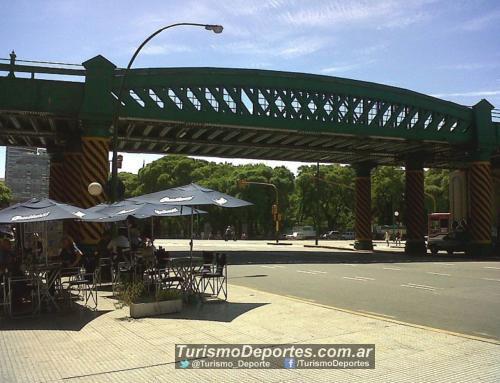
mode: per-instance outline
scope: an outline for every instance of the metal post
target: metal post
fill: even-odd
[[[126,78],[134,61],[141,50],[150,40],[163,31],[170,28],[178,26],[192,26],[203,27],[207,30],[210,30],[217,34],[222,32],[223,28],[221,25],[217,25],[194,23],[177,23],[175,24],[171,24],[156,31],[141,43],[134,53],[125,70],[121,79],[116,104],[112,126],[113,131],[112,146],[113,155],[112,158],[112,164],[111,187],[110,194],[111,202],[116,202],[117,198],[118,172],[117,164],[118,162],[117,154],[118,134],[118,125],[119,115]]]
[[[317,196],[316,200],[316,232],[315,245],[318,246],[320,229],[320,204],[319,181],[320,171],[319,162],[317,162],[317,168],[315,180]]]

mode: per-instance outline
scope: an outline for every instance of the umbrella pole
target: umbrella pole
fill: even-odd
[[[193,216],[193,211],[194,207],[191,207],[191,226],[190,253],[189,276],[189,289],[188,293],[191,293],[192,291],[192,284],[193,282],[192,277],[193,279],[192,270],[192,263],[193,243],[193,221],[194,223]]]

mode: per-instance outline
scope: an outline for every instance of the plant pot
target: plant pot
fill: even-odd
[[[130,305],[130,317],[135,318],[154,316],[171,313],[180,312],[182,308],[182,299],[175,299],[177,300],[160,301],[156,302],[142,303],[135,303]]]

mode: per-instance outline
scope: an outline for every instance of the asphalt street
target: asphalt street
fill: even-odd
[[[355,263],[321,264],[232,265],[229,269],[229,283],[253,288],[282,295],[291,296],[326,305],[378,315],[397,320],[451,331],[500,340],[500,262],[429,262],[427,263],[386,263],[364,264]]]
[[[219,250],[227,253],[230,265],[228,269],[229,283],[330,306],[378,316],[409,323],[486,338],[500,340],[500,261],[496,259],[478,261],[462,256],[450,257],[444,254],[439,257],[427,256],[412,258],[400,253],[361,253],[337,250],[303,248],[302,244],[295,243],[288,247],[271,246],[264,243],[228,243],[212,241],[198,241],[197,250]],[[184,251],[183,245],[171,243],[166,247]]]

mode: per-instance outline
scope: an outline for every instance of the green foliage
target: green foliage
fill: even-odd
[[[181,299],[182,295],[180,291],[175,289],[160,290],[155,293],[154,291],[147,290],[143,282],[139,281],[140,282],[123,282],[118,285],[118,294],[119,305],[123,306],[125,305],[129,306],[134,303],[146,303],[158,301],[167,301]]]
[[[129,305],[133,303],[137,303],[140,299],[144,295],[146,291],[143,282],[125,282],[118,285],[118,297],[119,301],[122,305],[126,305],[131,306]]]
[[[5,184],[5,183],[0,181],[0,207],[5,207],[9,205],[9,204],[12,200],[12,195],[11,191]]]
[[[119,178],[123,183],[125,187],[125,198],[129,198],[130,197],[139,195],[136,190],[139,188],[139,180],[137,175],[132,173],[126,172],[121,172],[117,174]]]
[[[400,212],[399,219],[404,223],[404,214],[405,206],[404,202],[405,180],[405,173],[402,168],[387,166],[379,166],[372,173],[372,204],[373,222],[382,225],[388,225],[393,224],[395,210]]]
[[[214,235],[219,232],[221,235],[229,224],[234,226],[238,236],[245,232],[250,238],[273,237],[274,227],[271,210],[276,198],[275,190],[271,187],[251,184],[241,188],[237,185],[238,180],[243,180],[275,184],[278,190],[279,209],[283,219],[281,229],[291,228],[296,225],[319,225],[321,231],[332,230],[346,230],[354,228],[354,187],[355,173],[352,167],[337,165],[321,165],[319,180],[316,176],[317,170],[315,165],[300,167],[297,177],[284,166],[272,168],[263,164],[250,164],[237,166],[227,163],[220,164],[176,155],[168,155],[143,167],[137,175],[122,172],[118,175],[125,185],[127,197],[153,192],[187,184],[194,182],[254,203],[254,206],[242,209],[226,209],[214,206],[202,206],[209,214],[195,218],[195,232],[200,233],[208,222]],[[405,171],[400,167],[379,166],[372,173],[372,208],[373,224],[393,224],[395,210],[400,211],[400,220],[404,222],[404,205]],[[426,206],[429,211],[433,210],[432,197],[436,199],[437,211],[448,211],[448,171],[432,169],[427,171],[425,180]],[[169,236],[182,235],[186,238],[190,230],[189,217],[185,218],[164,218],[156,221],[160,226],[155,228],[156,235]]]
[[[296,191],[295,208],[296,224],[310,224],[317,225],[319,221],[320,229],[326,230],[333,229],[345,229],[352,228],[354,223],[353,215],[354,203],[353,195],[354,181],[354,172],[352,168],[347,166],[334,165],[320,166],[319,179],[317,176],[317,166],[303,166],[299,168],[299,174],[296,180]]]
[[[450,171],[446,169],[429,169],[425,174],[425,179],[424,184],[426,196],[426,207],[429,212],[449,212],[449,177]],[[434,208],[434,200],[436,205]]]

